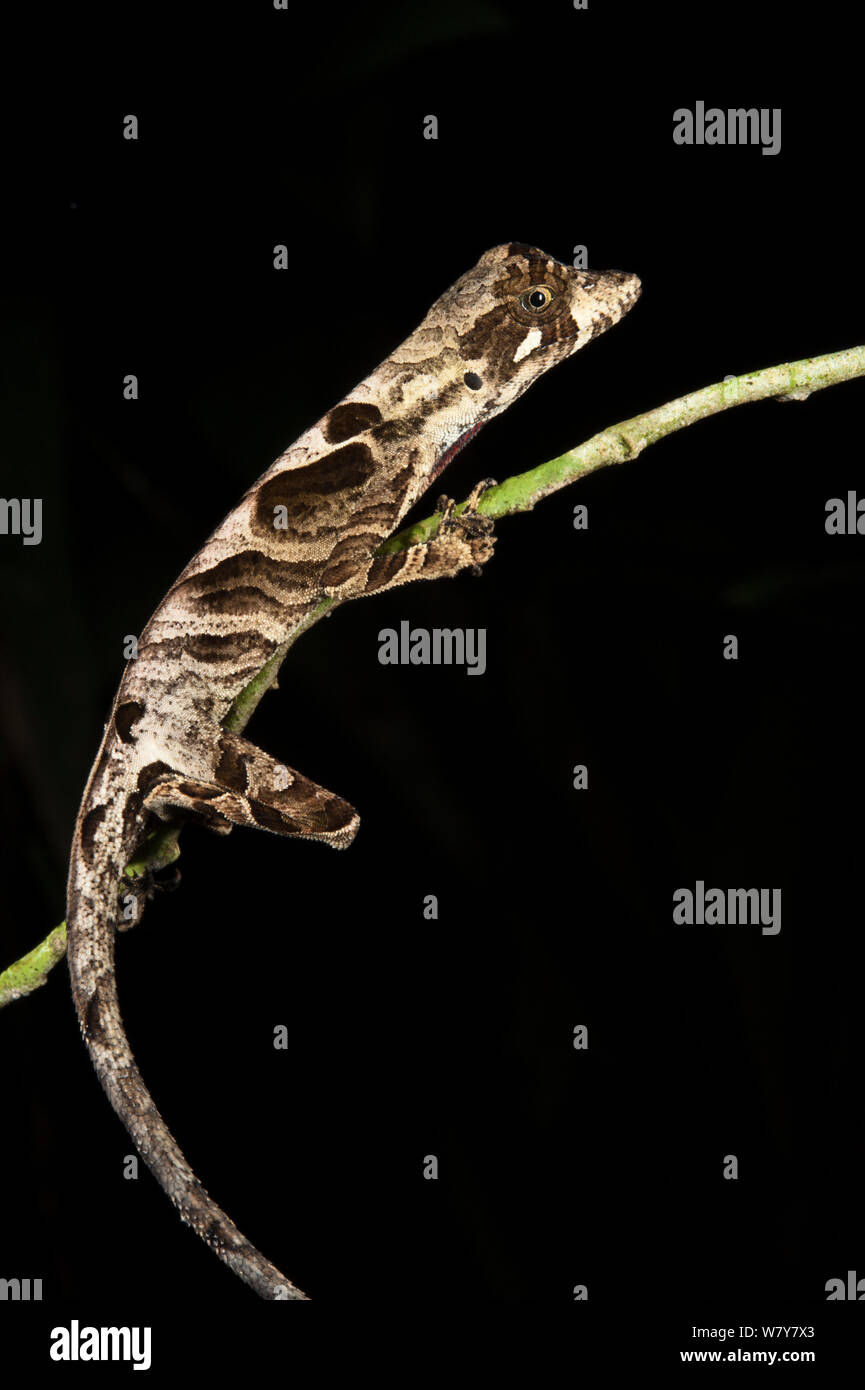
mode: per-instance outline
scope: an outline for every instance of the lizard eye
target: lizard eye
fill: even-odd
[[[539,285],[531,288],[520,296],[520,305],[524,310],[538,314],[548,307],[554,297],[553,292],[546,285]]]

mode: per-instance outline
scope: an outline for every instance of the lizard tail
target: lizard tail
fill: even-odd
[[[188,1225],[202,1238],[227,1266],[262,1297],[271,1300],[306,1300],[306,1296],[251,1244],[201,1185],[153,1101],[132,1055],[120,1012],[114,973],[114,937],[116,925],[110,905],[118,901],[118,888],[133,845],[128,834],[112,832],[109,826],[89,824],[86,819],[78,826],[71,861],[67,920],[69,965],[75,1004],[83,1036],[95,1068],[111,1104],[129,1132],[141,1156]],[[110,817],[111,808],[105,807],[103,819]]]

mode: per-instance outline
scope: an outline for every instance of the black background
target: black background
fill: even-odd
[[[708,420],[498,526],[497,554],[480,577],[416,586],[350,605],[303,637],[247,732],[256,743],[356,804],[364,824],[348,854],[237,830],[226,842],[191,828],[183,836],[182,885],[118,943],[119,990],[132,1044],[153,1094],[201,1178],[249,1237],[317,1302],[431,1304],[507,1300],[568,1304],[576,1283],[590,1288],[580,1327],[642,1317],[683,1348],[689,1323],[850,1321],[857,1311],[825,1304],[825,1281],[865,1267],[860,824],[863,538],[825,535],[825,500],[863,485],[860,381],[795,404],[757,403]],[[42,545],[2,538],[3,964],[60,921],[73,817],[122,667],[122,638],[138,632],[177,573],[254,477],[407,335],[444,288],[496,242],[525,239],[566,261],[585,243],[592,267],[636,270],[644,297],[620,327],[544,379],[453,462],[445,486],[462,498],[477,478],[521,473],[609,425],[731,374],[851,346],[863,335],[855,47],[840,5],[718,13],[593,3],[591,9],[469,0],[420,9],[382,3],[343,13],[244,7],[224,12],[79,14],[41,36],[60,74],[48,81],[37,40],[21,41],[19,90],[7,120],[2,493],[45,499]],[[257,1301],[186,1229],[144,1168],[137,1183],[121,1176],[131,1145],[100,1091],[79,1038],[62,965],[44,988],[0,1017],[4,1106],[2,1276],[42,1277],[49,1321],[155,1321],[176,1306],[225,1308],[240,1326]],[[673,926],[672,892],[695,884],[783,888],[783,930]],[[488,671],[380,666],[377,633],[406,619],[421,627],[486,627]],[[673,110],[695,104],[782,108],[782,151],[673,145]],[[571,790],[573,764],[589,765],[589,791]],[[292,270],[272,270],[274,244],[288,245]],[[137,373],[141,400],[122,401],[122,378]],[[589,506],[589,530],[572,530],[575,503]],[[439,1181],[422,1180],[425,1154],[440,1158]],[[140,118],[138,142],[121,138],[126,113]],[[739,661],[721,659],[727,633],[739,636]],[[578,1023],[589,1025],[589,1051],[570,1045]],[[288,1026],[290,1051],[272,1049],[277,1024]],[[422,139],[428,113],[439,117],[439,140]],[[439,920],[421,915],[429,893],[439,896]],[[740,1179],[721,1179],[732,1152]]]

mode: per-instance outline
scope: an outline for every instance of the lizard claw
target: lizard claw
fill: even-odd
[[[436,509],[441,517],[436,535],[443,536],[459,530],[467,540],[490,535],[495,527],[492,518],[480,515],[477,509],[477,504],[484,493],[496,484],[494,479],[484,479],[475,486],[461,511],[455,514],[455,500],[443,495],[437,500]]]

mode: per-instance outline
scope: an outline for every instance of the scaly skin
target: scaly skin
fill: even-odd
[[[346,848],[360,824],[353,807],[221,727],[230,707],[252,677],[327,595],[342,600],[416,579],[449,576],[485,562],[493,551],[492,524],[472,507],[458,517],[446,512],[436,537],[396,554],[374,555],[467,437],[513,402],[542,374],[620,320],[640,295],[639,279],[626,273],[574,271],[531,247],[515,244],[493,248],[434,304],[417,330],[364,381],[284,453],[241,499],[172,586],[141,635],[137,657],[126,668],[80,808],[71,855],[67,909],[69,962],[79,1022],[98,1077],[146,1163],[187,1222],[236,1273],[265,1299],[306,1299],[303,1293],[248,1242],[196,1179],[143,1082],[127,1041],[118,1004],[114,967],[114,930],[126,925],[120,895],[124,869],[157,817],[197,816],[219,831],[240,823]]]

